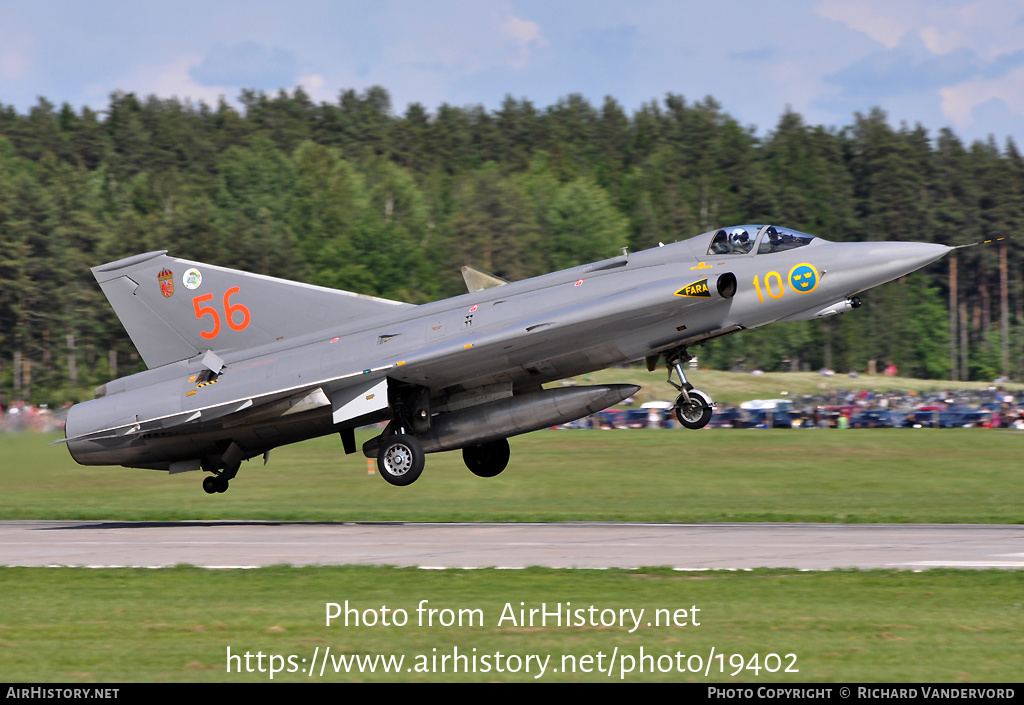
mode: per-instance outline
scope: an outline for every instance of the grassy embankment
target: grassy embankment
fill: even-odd
[[[336,436],[274,450],[266,467],[258,460],[245,464],[226,494],[209,496],[200,489],[201,473],[168,474],[155,471],[76,466],[62,446],[46,446],[52,436],[0,434],[0,519],[106,519],[129,520],[236,519],[331,521],[573,521],[594,520],[679,522],[736,521],[1024,523],[1024,487],[1020,459],[1024,433],[983,429],[745,430],[675,430],[543,431],[512,439],[511,467],[495,479],[476,478],[463,466],[460,452],[429,455],[423,476],[412,487],[395,488],[367,472],[367,460],[360,455],[346,457]]]
[[[642,648],[668,673],[628,673],[625,680],[705,680],[703,675],[679,673],[677,653],[692,655],[726,654],[712,669],[716,680],[731,682],[808,681],[963,682],[1020,680],[1023,585],[1021,573],[1011,571],[678,573],[662,569],[631,571],[430,571],[350,567],[239,571],[173,570],[0,569],[0,681],[269,681],[254,654],[295,656],[297,667],[306,668],[317,646],[336,655],[402,655],[414,671],[421,656],[478,655],[478,673],[426,673],[326,674],[324,680],[532,680],[538,669],[509,673],[508,655],[551,657],[543,680],[615,680]],[[0,518],[150,520],[239,518],[284,520],[527,521],[590,520],[663,521],[857,521],[1018,523],[1023,521],[1019,433],[986,430],[702,431],[545,431],[513,440],[513,463],[502,476],[486,481],[468,474],[457,453],[430,455],[425,475],[410,488],[394,488],[367,473],[363,457],[345,457],[335,437],[276,450],[269,466],[247,465],[226,495],[205,496],[197,472],[170,477],[153,471],[77,467],[61,446],[47,447],[48,436],[0,434]],[[571,603],[574,607],[700,609],[700,627],[564,627],[497,624],[505,604]],[[773,376],[704,380],[695,380],[726,401],[814,392],[821,380],[785,375],[783,389]],[[324,627],[324,604],[348,600],[362,609],[402,608],[411,616],[407,627]],[[434,608],[480,609],[484,627],[415,627],[417,603],[426,598]],[[251,672],[227,674],[227,647],[237,654],[252,653]],[[582,657],[603,655],[606,669],[614,652],[613,677],[583,671]],[[731,676],[735,655],[760,668]],[[274,680],[321,680],[298,673],[279,673]],[[563,657],[576,657],[577,673],[563,673]],[[770,663],[779,672],[766,673],[764,657],[771,652],[784,658]],[[784,673],[793,652],[799,673]],[[491,670],[483,673],[483,655],[490,655]],[[497,651],[507,656],[500,672]]]
[[[22,569],[0,568],[0,680],[40,682],[270,682],[270,655],[280,656],[274,681],[533,681],[538,672],[536,658],[550,657],[542,681],[679,681],[751,683],[824,681],[857,682],[1018,682],[1024,665],[1020,647],[1024,624],[1020,572],[892,571],[805,573],[778,571],[680,573],[662,569],[627,571],[525,570],[434,571],[360,567],[211,571],[192,568],[157,570]],[[381,620],[381,606],[408,613],[406,626],[344,626],[343,618],[325,627],[326,603],[347,601],[359,611],[370,610]],[[307,675],[315,652],[322,658],[327,648],[334,657],[404,656],[400,673],[385,673],[379,660],[376,673],[335,673],[333,664]],[[520,625],[518,609],[567,608],[586,610],[584,626]],[[645,609],[639,629],[626,614],[627,626],[591,626],[590,605],[599,623],[603,609]],[[687,610],[684,626],[655,626],[655,610]],[[416,609],[422,599],[436,610],[434,628],[419,627]],[[465,673],[472,661],[460,661],[460,673],[453,672],[456,653],[476,659],[477,673]],[[704,667],[715,649],[709,676],[677,670]],[[518,620],[499,622],[508,602]],[[242,659],[227,673],[228,648]],[[651,657],[640,674],[640,653]],[[574,660],[577,672],[564,672]]]

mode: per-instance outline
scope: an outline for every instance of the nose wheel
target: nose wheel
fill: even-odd
[[[700,390],[690,388],[677,398],[674,405],[675,416],[681,425],[690,429],[699,429],[705,427],[709,422],[713,413],[713,402],[707,394]]]
[[[692,358],[684,349],[671,356],[665,356],[668,369],[668,383],[681,392],[674,404],[674,410],[676,418],[683,427],[691,429],[699,429],[705,427],[709,422],[713,413],[714,403],[710,396],[701,390],[695,389],[687,380],[683,364]],[[680,384],[676,384],[671,378],[674,370],[680,379]]]

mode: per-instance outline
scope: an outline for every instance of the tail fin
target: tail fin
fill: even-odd
[[[93,268],[93,274],[147,366],[153,368],[188,358],[207,350],[222,353],[256,346],[317,331],[352,319],[376,316],[408,306],[402,303],[169,257],[164,250],[137,255]]]

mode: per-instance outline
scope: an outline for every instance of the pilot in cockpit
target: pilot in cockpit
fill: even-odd
[[[753,242],[748,231],[743,227],[733,229],[730,233],[724,229],[717,231],[709,249],[708,254],[746,254],[750,252]]]
[[[729,254],[728,236],[725,230],[717,231],[709,248],[708,254]]]
[[[762,238],[758,250],[758,254],[763,254],[775,252],[781,243],[781,237],[775,226],[769,226]]]
[[[738,226],[717,230],[708,249],[708,255],[750,254],[761,227],[756,225]],[[757,248],[757,254],[782,252],[806,246],[814,240],[814,236],[788,229],[769,226],[764,230]]]
[[[752,244],[749,234],[745,229],[740,228],[733,231],[729,237],[730,248],[732,253],[736,253],[745,254],[749,252]]]

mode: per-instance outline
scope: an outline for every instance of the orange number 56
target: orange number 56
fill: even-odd
[[[228,289],[223,296],[223,307],[228,327],[236,331],[242,331],[248,327],[250,320],[250,310],[242,304],[229,302],[232,295],[240,292],[240,288],[236,286]],[[213,292],[192,298],[196,318],[201,319],[208,315],[213,317],[213,328],[209,331],[203,330],[199,333],[204,339],[211,340],[217,337],[221,328],[221,318],[219,312],[212,306],[201,305],[213,299]],[[237,320],[236,314],[241,314],[241,321]]]

